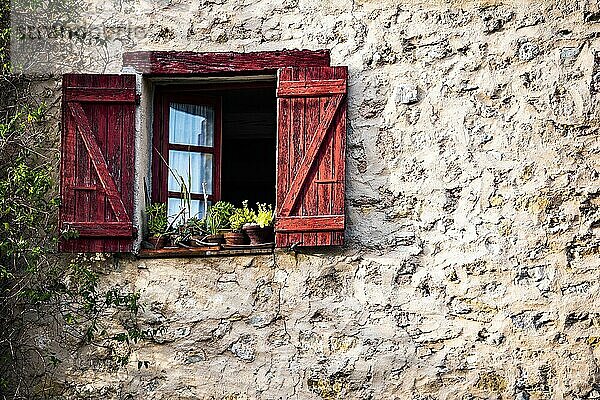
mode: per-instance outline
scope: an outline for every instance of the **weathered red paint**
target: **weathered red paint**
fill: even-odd
[[[81,237],[131,237],[133,234],[133,228],[131,222],[103,222],[99,223],[95,222],[63,222],[63,228],[73,229],[78,231]]]
[[[328,50],[284,50],[280,51],[252,52],[245,53],[225,52],[202,53],[171,51],[152,51],[126,52],[123,56],[123,66],[132,67],[137,71],[149,75],[168,75],[226,73],[246,73],[266,71],[274,72],[279,68],[297,66],[328,66],[330,62],[330,55]]]
[[[344,200],[345,160],[347,67],[315,67],[311,68],[284,68],[279,71],[278,94],[279,109],[278,122],[278,145],[276,247],[286,247],[296,243],[307,246],[342,245],[345,225]]]
[[[73,87],[66,87],[64,93],[64,101],[69,102],[112,102],[123,103],[130,102],[134,103],[136,100],[135,95],[136,95],[135,91],[130,91],[117,88],[103,88],[85,87],[81,88]]]
[[[60,250],[71,252],[126,252],[132,250],[134,230],[131,220],[133,212],[135,105],[135,75],[100,75],[68,74],[63,77],[63,129],[61,147],[61,207],[59,215],[59,225],[61,229],[75,229],[80,233],[78,238],[60,241]]]
[[[281,82],[277,90],[277,97],[311,97],[338,94],[346,94],[346,80],[313,80],[297,81]]]
[[[277,220],[277,232],[303,232],[305,233],[327,231],[336,231],[344,229],[344,216],[334,215],[321,215],[317,216],[305,216],[279,217]]]

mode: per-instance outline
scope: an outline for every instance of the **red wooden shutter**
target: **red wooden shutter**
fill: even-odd
[[[278,100],[278,131],[277,190],[276,247],[286,247],[295,244],[307,246],[342,245],[345,225],[344,204],[345,182],[345,164],[347,67],[311,67],[307,68],[280,68],[277,92]]]
[[[59,224],[61,230],[75,230],[80,235],[76,238],[61,241],[59,250],[70,252],[132,252],[134,231],[132,223],[134,180],[134,150],[136,83],[135,75],[97,75],[69,74],[63,76],[63,108],[62,117],[63,129],[61,145],[61,204]]]

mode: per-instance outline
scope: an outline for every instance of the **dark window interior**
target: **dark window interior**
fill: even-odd
[[[251,207],[257,202],[274,204],[276,195],[275,190],[276,144],[276,108],[275,87],[263,88],[232,90],[221,93],[223,116],[222,145],[221,196],[222,200],[231,202],[237,206],[244,200],[248,200]]]

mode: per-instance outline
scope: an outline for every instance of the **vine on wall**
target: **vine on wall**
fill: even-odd
[[[108,287],[101,286],[101,270],[120,261],[109,255],[65,255],[56,253],[61,233],[57,231],[58,189],[58,125],[51,116],[57,113],[58,104],[46,105],[37,94],[36,87],[43,85],[49,77],[34,77],[14,72],[10,63],[10,0],[0,0],[0,63],[1,67],[0,88],[0,399],[25,399],[55,396],[69,387],[61,369],[66,346],[72,355],[80,349],[92,346],[99,349],[105,366],[120,368],[129,366],[133,344],[147,335],[139,329],[136,318],[140,309],[139,294],[131,290],[127,285]],[[121,325],[116,328],[106,323],[106,317],[119,312]],[[137,368],[147,366],[147,362],[136,362]]]

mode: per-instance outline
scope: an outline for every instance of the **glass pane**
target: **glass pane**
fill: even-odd
[[[172,225],[176,226],[183,221],[184,218],[188,219],[192,217],[196,217],[201,220],[204,216],[204,202],[200,200],[190,200],[190,206],[191,212],[187,208],[184,201],[180,198],[168,198],[168,219],[169,223],[176,219],[176,222]],[[211,203],[209,200],[208,204],[210,207]],[[182,210],[185,206],[186,210]]]
[[[206,181],[206,195],[212,194],[213,180],[212,182],[213,170],[213,154],[199,153],[171,150],[169,152],[169,166],[172,171],[169,172],[168,185],[168,191],[181,192],[181,179],[191,193],[203,194],[202,183]]]
[[[170,103],[169,120],[169,142],[175,144],[182,144],[212,147],[213,143],[215,116],[214,107],[208,106],[190,104]]]

